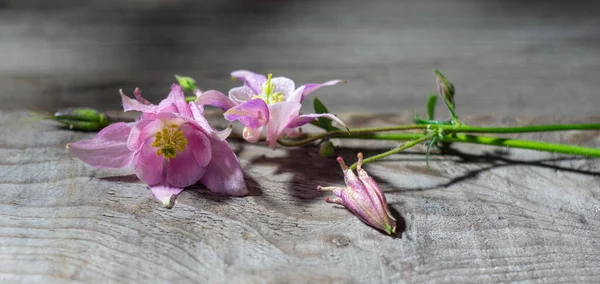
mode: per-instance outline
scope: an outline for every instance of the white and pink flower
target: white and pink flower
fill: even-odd
[[[210,105],[219,107],[225,111],[224,116],[228,121],[238,121],[244,125],[243,136],[246,141],[255,142],[259,140],[264,126],[266,126],[266,144],[275,150],[277,143],[277,139],[282,136],[297,137],[300,133],[297,128],[306,124],[319,117],[327,117],[345,127],[344,123],[334,115],[329,113],[300,115],[301,104],[307,95],[324,86],[331,86],[343,82],[339,80],[334,80],[318,84],[306,84],[296,88],[294,81],[285,77],[272,77],[272,73],[266,76],[246,70],[239,70],[231,73],[233,77],[242,81],[245,86],[235,87],[229,91],[229,97],[217,91],[197,92],[197,98],[196,102],[199,106]]]

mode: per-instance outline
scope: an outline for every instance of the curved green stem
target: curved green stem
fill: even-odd
[[[402,145],[383,153],[367,158],[363,160],[363,164],[366,164],[386,157],[397,153],[412,147],[420,143],[430,139],[436,136],[438,134],[436,133],[432,133],[425,135],[417,139],[406,143]],[[357,168],[357,163],[353,163],[349,168],[353,170]]]

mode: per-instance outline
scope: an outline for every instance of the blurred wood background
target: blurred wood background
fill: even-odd
[[[366,167],[387,193],[391,206],[404,225],[398,238],[390,238],[372,230],[346,211],[323,201],[325,195],[314,190],[317,185],[342,185],[342,175],[334,160],[319,157],[314,148],[269,150],[259,145],[233,143],[253,194],[242,199],[217,196],[197,185],[181,194],[174,209],[162,209],[143,184],[128,172],[90,168],[65,151],[64,144],[94,135],[62,130],[49,123],[32,122],[25,110],[32,108],[49,110],[71,106],[92,106],[110,111],[121,108],[116,90],[141,87],[154,102],[167,94],[174,73],[193,76],[202,88],[226,91],[235,84],[229,80],[229,71],[242,68],[294,78],[297,83],[318,82],[336,78],[347,80],[347,84],[320,90],[317,96],[354,127],[406,122],[415,110],[423,111],[426,96],[436,90],[432,69],[440,68],[456,85],[458,111],[471,124],[519,124],[599,121],[600,81],[600,5],[592,1],[400,1],[388,0],[268,1],[232,0],[194,1],[176,0],[82,1],[0,0],[0,283],[137,283],[370,283],[597,282],[600,277],[600,161],[530,152],[459,145],[451,155],[433,157],[432,171],[426,170],[421,148]],[[600,147],[600,132],[528,134],[522,138]],[[395,144],[341,141],[340,155],[352,162],[358,150],[373,154]]]
[[[242,68],[288,76],[301,83],[339,78],[347,81],[346,85],[320,91],[320,97],[337,112],[348,111],[381,112],[412,111],[422,108],[426,96],[436,90],[432,69],[439,68],[455,83],[461,113],[537,114],[576,115],[582,116],[596,114],[600,101],[600,16],[600,6],[591,1],[570,1],[568,5],[558,1],[427,1],[363,0],[293,1],[216,0],[210,1],[159,0],[99,1],[62,0],[58,1],[4,0],[0,15],[0,83],[2,87],[3,109],[39,106],[54,108],[75,105],[91,105],[108,108],[119,108],[119,101],[114,99],[119,88],[140,87],[157,100],[166,94],[175,73],[197,77],[200,87],[225,91],[234,85],[229,79],[229,71]]]

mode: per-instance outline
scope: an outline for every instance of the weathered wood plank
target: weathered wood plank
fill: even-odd
[[[341,184],[342,176],[334,161],[320,157],[310,148],[270,151],[258,145],[234,144],[253,195],[242,199],[216,196],[198,185],[180,195],[175,209],[162,209],[142,184],[127,171],[99,170],[84,165],[65,150],[64,144],[92,135],[58,130],[52,124],[31,122],[23,110],[27,108],[53,109],[79,105],[118,110],[117,89],[140,86],[154,102],[166,95],[173,73],[195,75],[203,88],[229,89],[228,72],[239,67],[289,76],[301,83],[343,78],[348,84],[320,90],[319,97],[335,112],[356,111],[381,113],[376,115],[345,115],[345,121],[354,126],[408,121],[408,112],[422,109],[425,95],[435,89],[431,69],[438,67],[456,83],[460,115],[481,114],[469,118],[473,124],[524,124],[580,120],[598,121],[600,62],[600,6],[584,1],[460,1],[334,0],[322,1],[182,0],[178,1],[0,0],[0,283],[150,282],[219,283],[305,283],[540,282],[597,282],[600,277],[600,162],[526,151],[508,151],[469,145],[457,147],[457,155],[432,157],[432,171],[427,170],[419,150],[366,166],[386,192],[392,208],[405,220],[406,228],[397,240],[375,232],[346,211],[323,202],[324,194],[314,191],[316,185]],[[559,135],[547,133],[521,137],[600,147],[599,132],[572,132]],[[394,143],[370,143],[341,140],[341,154],[350,161],[359,149],[371,154]]]
[[[550,282],[596,282],[600,277],[600,164],[599,159],[583,159],[526,151],[508,151],[476,146],[458,146],[456,155],[432,157],[432,171],[427,171],[420,149],[367,166],[367,170],[380,182],[394,211],[404,220],[405,228],[399,238],[392,238],[372,230],[346,211],[323,201],[325,195],[314,190],[317,185],[341,184],[342,176],[334,160],[318,156],[314,148],[270,150],[259,145],[232,143],[242,162],[247,182],[254,195],[243,198],[230,198],[212,194],[199,185],[182,192],[174,209],[163,209],[153,198],[146,187],[127,171],[94,169],[75,159],[64,147],[65,143],[93,135],[56,129],[53,124],[28,122],[29,117],[23,111],[0,111],[0,166],[0,282],[44,283],[91,282],[129,283],[133,282],[238,283],[383,283],[539,281]],[[531,135],[527,138],[600,146],[600,132],[571,132],[561,135],[548,133]],[[409,116],[353,115],[343,117],[354,126],[405,121]],[[362,142],[342,141],[341,155],[350,160],[359,149],[372,155],[377,149],[394,145],[388,142],[372,143],[367,149]],[[515,121],[481,116],[468,118],[469,122],[483,124]],[[519,120],[524,123],[543,120]]]

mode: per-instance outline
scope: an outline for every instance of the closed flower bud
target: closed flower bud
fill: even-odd
[[[70,129],[76,130],[91,131],[97,131],[107,126],[109,122],[107,115],[95,109],[89,108],[68,108],[55,112],[51,119],[61,123]]]
[[[454,97],[455,91],[454,86],[439,70],[435,69],[434,71],[436,75],[436,79],[438,88],[438,92],[442,98],[446,101],[447,104],[453,108],[454,108]]]
[[[335,148],[334,144],[330,141],[325,141],[325,142],[321,144],[319,151],[320,156],[325,157],[329,157],[333,156],[335,152]]]
[[[390,213],[384,193],[375,182],[362,167],[363,154],[359,152],[357,166],[358,178],[346,165],[341,157],[336,158],[344,173],[346,187],[324,187],[318,186],[317,189],[322,190],[332,191],[337,197],[333,199],[327,198],[325,202],[336,203],[342,205],[352,212],[365,223],[390,235],[395,233],[396,229],[396,220]]]
[[[176,80],[183,90],[186,91],[192,92],[198,89],[195,83],[197,82],[193,79],[194,78],[183,76],[175,75]]]

